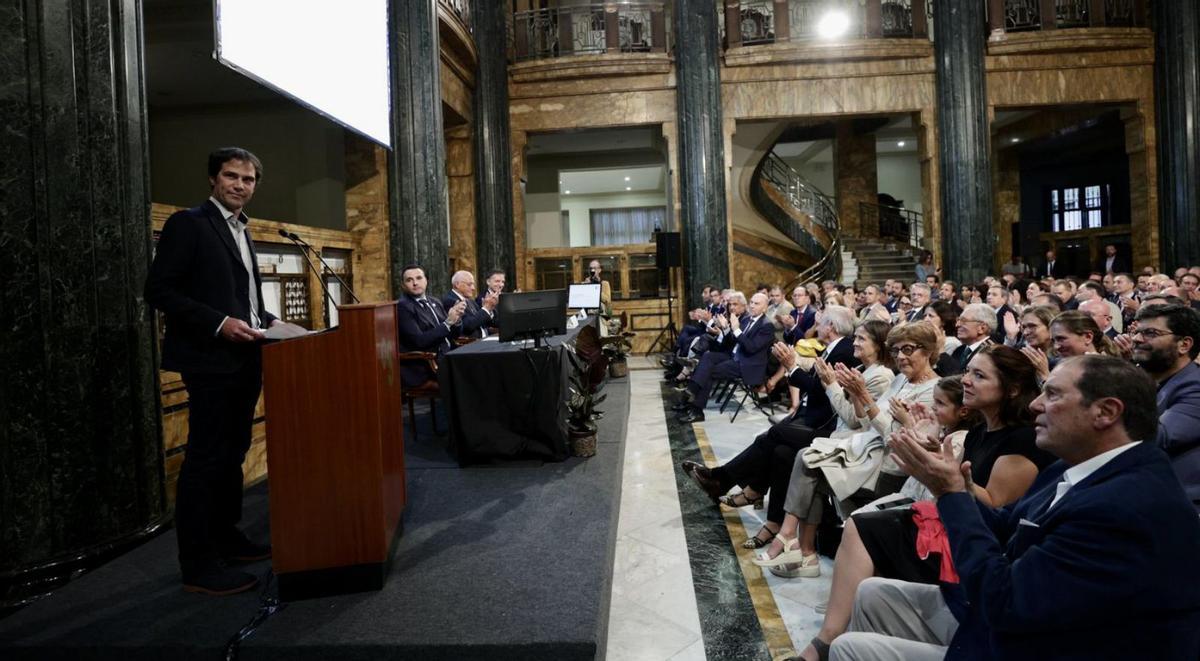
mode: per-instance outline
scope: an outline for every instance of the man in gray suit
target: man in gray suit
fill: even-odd
[[[1137,331],[1133,333],[1133,361],[1144,369],[1159,385],[1157,404],[1160,417],[1157,438],[1158,445],[1170,456],[1174,470],[1194,506],[1200,512],[1200,365],[1194,362],[1200,350],[1200,314],[1185,305],[1160,305],[1140,308],[1137,317]]]

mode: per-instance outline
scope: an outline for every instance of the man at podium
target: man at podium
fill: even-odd
[[[188,444],[178,480],[175,520],[184,590],[213,595],[228,595],[252,589],[258,581],[253,575],[228,568],[229,563],[252,562],[270,557],[270,546],[252,543],[237,526],[241,517],[243,478],[241,467],[251,443],[252,423],[263,380],[260,341],[264,329],[281,322],[264,307],[254,247],[245,227],[250,220],[242,210],[251,199],[263,172],[258,157],[239,147],[215,150],[207,159],[211,197],[199,207],[176,212],[165,222],[145,287],[146,302],[166,315],[162,368],[180,372],[189,398]]]

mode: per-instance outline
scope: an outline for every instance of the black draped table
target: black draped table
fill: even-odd
[[[565,334],[550,337],[543,341],[546,347],[534,350],[533,343],[504,343],[492,340],[477,341],[455,349],[444,356],[439,369],[439,382],[442,396],[448,408],[450,450],[461,465],[496,459],[534,458],[559,462],[570,456],[567,403],[572,366],[567,347],[586,326],[598,327],[598,317],[590,316]]]

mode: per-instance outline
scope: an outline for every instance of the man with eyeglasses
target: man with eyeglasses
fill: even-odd
[[[963,344],[953,352],[952,357],[958,362],[958,373],[964,371],[971,358],[983,346],[992,342],[991,336],[995,333],[998,323],[995,311],[988,304],[979,303],[966,306],[956,322],[956,336]]]
[[[1133,343],[1132,360],[1158,382],[1157,405],[1160,414],[1157,443],[1170,457],[1176,474],[1196,509],[1200,512],[1200,365],[1194,362],[1200,351],[1200,314],[1186,305],[1152,305],[1142,307],[1137,316],[1137,329],[1131,336]]]

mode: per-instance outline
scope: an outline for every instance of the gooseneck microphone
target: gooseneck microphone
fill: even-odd
[[[324,278],[320,272],[313,263],[309,255],[311,247],[296,235],[285,230],[281,229],[277,231],[282,237],[293,242],[301,248],[301,253],[305,260],[307,265],[312,271],[318,275],[318,279],[324,294],[323,302],[327,305],[334,302]]]
[[[311,251],[317,258],[328,273],[333,276],[336,280],[352,298],[356,304],[361,302],[359,298],[347,284],[325,261],[319,251],[315,251],[302,239],[294,233],[288,232],[286,230],[280,229],[278,234],[296,243],[307,251]]]

